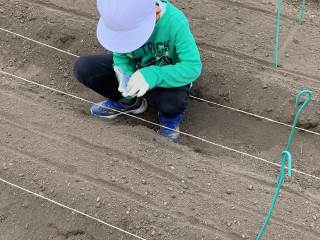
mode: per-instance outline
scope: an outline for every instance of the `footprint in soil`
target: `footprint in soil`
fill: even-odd
[[[70,240],[96,240],[92,235],[88,234],[85,232],[81,230],[74,230],[76,231],[71,231],[66,233],[65,235],[64,233],[64,238]]]
[[[73,231],[68,232],[64,234],[63,234],[66,239],[80,239],[78,238],[86,234],[84,231],[80,230],[75,230]]]
[[[70,45],[76,38],[75,36],[71,35],[65,35],[67,36],[63,36],[59,37],[59,41],[61,42],[63,46],[68,45]]]
[[[63,239],[74,240],[96,240],[93,236],[89,234],[82,230],[74,230],[65,232],[60,230],[55,224],[49,222],[48,227],[54,229],[59,237],[62,237]]]
[[[0,223],[3,223],[8,217],[9,216],[1,215],[0,216]]]
[[[52,27],[43,27],[41,28],[40,28],[37,34],[38,38],[41,40],[41,39],[46,40],[53,39],[55,43],[56,46],[60,48],[63,47],[69,47],[76,39],[76,37],[67,33],[62,33],[58,31]]]

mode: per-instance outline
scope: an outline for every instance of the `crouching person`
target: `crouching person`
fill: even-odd
[[[116,117],[123,113],[140,114],[146,111],[148,105],[145,96],[153,102],[158,112],[160,125],[165,126],[160,128],[159,134],[167,138],[171,141],[176,141],[180,134],[173,130],[178,130],[188,103],[190,86],[200,76],[202,67],[199,51],[185,15],[171,3],[165,0],[97,0],[97,6],[101,17],[97,29],[98,40],[104,48],[112,52],[98,55],[80,57],[75,64],[74,71],[76,77],[81,83],[105,97],[105,101],[96,104],[90,109],[93,116],[111,119]]]

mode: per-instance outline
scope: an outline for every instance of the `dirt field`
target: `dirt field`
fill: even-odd
[[[254,239],[267,212],[274,190],[278,168],[258,160],[225,150],[189,137],[183,137],[178,145],[169,143],[155,134],[155,127],[124,116],[114,121],[105,121],[91,117],[88,110],[91,105],[24,82],[0,73],[0,178],[4,179],[102,220],[146,239],[167,240],[183,240]],[[287,123],[293,120],[295,94],[303,87],[312,87],[315,95],[310,107],[303,114],[300,126],[320,133],[319,118],[320,42],[318,5],[314,2],[307,8],[305,24],[300,27],[295,24],[298,8],[297,2],[285,2],[281,40],[281,68],[272,67],[276,1],[190,0],[176,2],[188,15],[201,50],[205,69],[192,94],[201,97]],[[95,40],[95,28],[97,17],[94,0],[65,1],[59,0],[0,0],[0,27],[79,55],[104,51]],[[42,240],[46,239],[59,240],[130,240],[135,238],[4,184],[0,182],[0,240]],[[288,127],[265,121],[192,99],[181,130],[214,142],[277,163],[286,144],[289,131]],[[72,76],[74,57],[0,31],[0,69],[39,83],[97,102],[101,97],[79,85]],[[320,240],[320,181],[294,172],[293,178],[287,179],[278,204],[264,239]],[[320,178],[320,136],[298,131],[293,149],[294,168]],[[155,114],[150,110],[143,118],[156,122]]]

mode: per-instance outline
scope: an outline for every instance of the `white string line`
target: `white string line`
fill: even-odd
[[[270,161],[263,158],[252,155],[232,148],[225,146],[191,134],[182,131],[169,128],[162,125],[145,119],[137,116],[126,113],[124,113],[118,110],[110,108],[107,108],[127,116],[141,121],[152,125],[174,131],[183,135],[186,136],[196,139],[202,142],[207,143],[220,148],[248,157],[255,159],[276,167],[281,167],[281,165]],[[98,104],[86,99],[77,96],[72,94],[61,91],[51,87],[46,86],[42,84],[29,80],[26,79],[13,74],[0,70],[0,74],[1,73],[8,76],[19,79],[25,82],[47,89],[51,91],[56,92],[69,97],[88,103],[97,105],[106,108],[106,107]],[[315,176],[296,169],[292,169],[292,171],[305,176],[310,177],[317,180],[320,180],[320,177]]]
[[[281,122],[270,118],[265,117],[255,114],[251,113],[238,109],[220,104],[204,99],[196,97],[191,95],[190,97],[197,100],[205,102],[221,107],[247,115],[258,118],[264,120],[281,125],[291,128],[293,127],[292,125]],[[305,129],[304,128],[296,127],[297,130],[303,131],[307,133],[313,134],[319,136],[320,136],[320,133]]]
[[[102,224],[114,229],[131,236],[141,240],[146,240],[146,239],[131,233],[120,228],[112,225],[101,220],[97,218],[87,214],[75,209],[70,207],[51,199],[34,192],[31,191],[22,187],[7,181],[1,178],[0,177],[0,181],[13,187],[21,190],[35,196],[36,197],[45,200],[61,207],[77,213],[92,220],[96,221]]]
[[[241,113],[247,115],[260,119],[264,120],[281,125],[285,126],[290,128],[294,126],[288,124],[269,118],[261,116],[257,114],[249,113],[249,112],[238,109],[224,105],[205,99],[191,95],[190,96],[191,98],[204,102],[208,103],[227,109]],[[80,56],[69,52],[44,43],[30,38],[17,33],[11,31],[0,27],[0,30],[17,36],[22,38],[33,42],[44,46],[55,50],[74,57],[79,58]],[[304,128],[296,127],[296,129],[305,132],[319,136],[320,136],[320,133],[305,129]]]
[[[38,41],[25,36],[11,31],[0,27],[0,30],[17,36],[21,38],[25,39],[44,46],[55,50],[61,52],[78,58],[79,56],[69,52],[63,50],[47,44]]]

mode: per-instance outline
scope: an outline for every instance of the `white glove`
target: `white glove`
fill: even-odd
[[[119,67],[115,66],[114,69],[115,72],[119,82],[119,86],[118,91],[122,93],[126,91],[128,82],[129,81],[129,77],[125,75]]]
[[[144,96],[149,89],[150,88],[148,83],[147,82],[144,78],[140,71],[138,71],[134,73],[129,80],[127,89],[123,94],[124,97],[129,97],[127,96],[134,97],[140,97]]]

